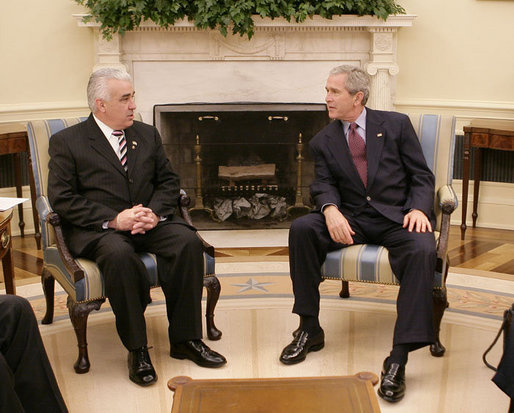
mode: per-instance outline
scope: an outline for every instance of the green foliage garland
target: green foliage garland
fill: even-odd
[[[303,22],[309,17],[317,15],[327,19],[344,14],[373,15],[385,20],[390,14],[404,14],[405,10],[393,0],[193,0],[74,0],[79,4],[86,6],[89,10],[91,15],[90,19],[98,21],[101,25],[101,30],[105,38],[110,39],[113,33],[123,33],[137,28],[145,20],[150,20],[164,28],[171,26],[177,21],[186,18],[200,29],[218,29],[225,37],[230,27],[233,34],[246,35],[250,38],[254,35],[254,23],[251,17],[256,16],[271,18],[283,17],[288,21]]]

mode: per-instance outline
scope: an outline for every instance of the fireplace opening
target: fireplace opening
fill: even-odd
[[[154,106],[154,124],[160,131],[166,153],[174,169],[181,177],[181,186],[192,199],[191,213],[198,229],[287,228],[295,217],[308,212],[312,208],[308,188],[313,179],[314,167],[308,148],[308,141],[329,122],[325,105],[304,103],[242,103],[214,103],[163,104]]]

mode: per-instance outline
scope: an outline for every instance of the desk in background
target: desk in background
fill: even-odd
[[[472,214],[473,226],[475,229],[478,216],[478,202],[479,188],[482,171],[482,153],[483,149],[490,149],[508,151],[514,151],[514,122],[495,120],[480,120],[472,121],[470,126],[463,126],[464,134],[463,177],[462,204],[461,240],[465,239],[468,194],[470,161],[471,150],[475,149],[474,178],[473,210]]]
[[[22,198],[22,182],[21,153],[27,153],[27,162],[29,182],[34,223],[35,236],[37,248],[41,250],[41,236],[39,228],[39,223],[37,210],[35,204],[36,200],[35,183],[31,163],[30,148],[29,148],[27,132],[25,125],[20,123],[6,123],[0,125],[0,155],[14,154],[15,176],[16,194],[18,198]],[[24,236],[23,206],[20,204],[18,207],[20,232],[22,237]]]

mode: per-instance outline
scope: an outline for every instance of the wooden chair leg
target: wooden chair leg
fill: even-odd
[[[78,345],[78,358],[74,365],[75,372],[79,374],[87,373],[90,368],[90,364],[88,356],[86,335],[87,333],[87,321],[89,313],[93,310],[99,310],[105,299],[102,299],[85,303],[79,303],[75,302],[68,296],[67,304],[71,321],[77,337]]]
[[[349,282],[343,280],[342,283],[342,288],[339,294],[341,298],[348,298],[350,297],[349,288]]]
[[[54,310],[54,300],[55,280],[49,271],[44,267],[42,272],[41,277],[42,286],[45,297],[46,303],[46,312],[42,320],[42,324],[50,324],[53,322]]]
[[[206,316],[206,327],[208,338],[211,340],[218,340],[222,337],[222,332],[216,328],[214,321],[214,310],[218,301],[221,289],[220,283],[216,276],[212,276],[204,277],[204,286],[207,290]]]
[[[435,343],[430,346],[430,351],[433,357],[439,357],[443,356],[446,350],[444,346],[441,344],[439,336],[440,334],[440,326],[443,315],[445,310],[448,306],[447,296],[447,292],[446,288],[433,288],[433,321],[434,331],[436,338]]]

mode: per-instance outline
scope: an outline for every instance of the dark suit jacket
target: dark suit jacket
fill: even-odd
[[[170,220],[178,220],[184,223],[181,218],[175,215],[180,189],[179,178],[173,171],[164,151],[159,134],[155,127],[135,121],[132,127],[125,130],[128,160],[128,173],[124,170],[117,156],[91,114],[86,121],[63,130],[51,137],[49,145],[50,159],[49,163],[48,196],[53,209],[61,216],[66,240],[72,254],[79,255],[90,245],[105,233],[101,224],[115,218],[119,212],[138,204],[151,208],[159,216],[166,216]]]
[[[311,195],[315,201],[318,211],[325,204],[335,204],[344,215],[353,215],[363,208],[367,203],[386,217],[395,222],[402,223],[404,215],[411,209],[418,209],[424,212],[434,225],[434,215],[433,211],[435,178],[427,166],[419,141],[408,116],[395,112],[378,111],[366,108],[367,112],[366,123],[366,148],[368,172],[368,186],[364,186],[353,163],[341,122],[337,120],[330,123],[310,141],[310,147],[315,163],[315,179],[311,186]]]

